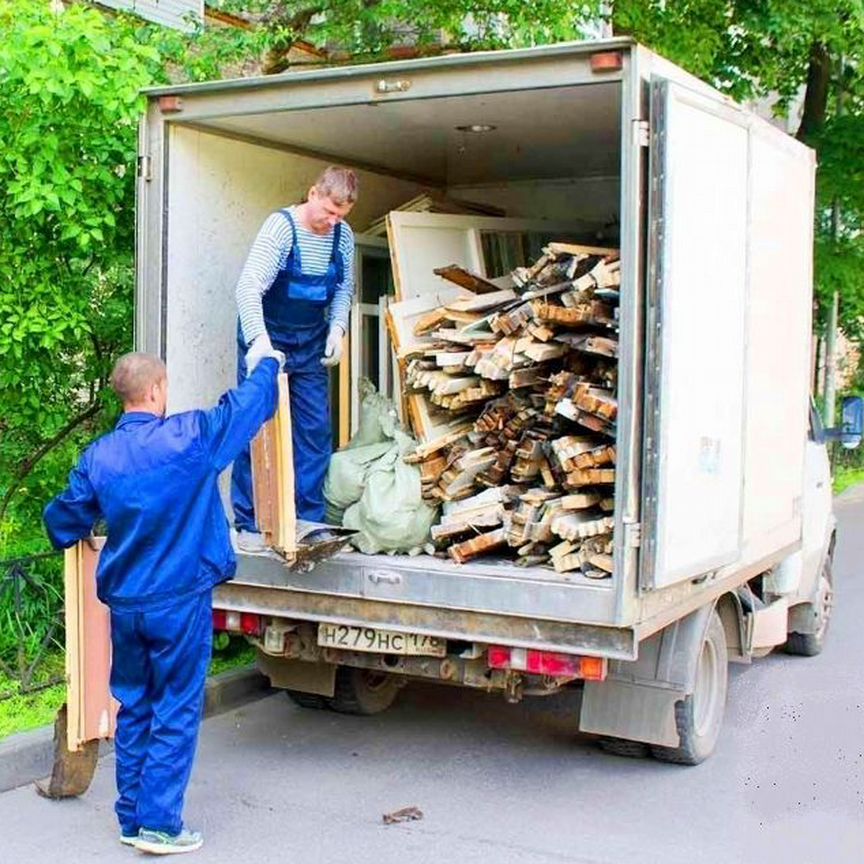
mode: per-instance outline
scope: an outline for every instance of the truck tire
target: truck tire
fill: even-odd
[[[316,694],[308,693],[296,690],[285,690],[286,695],[297,705],[306,709],[325,710],[330,708],[326,697]]]
[[[718,738],[724,714],[728,680],[727,648],[724,627],[715,609],[712,615],[701,648],[697,666],[694,691],[675,704],[675,716],[680,742],[678,747],[651,746],[653,756],[662,761],[685,765],[698,765],[712,754]]]
[[[398,679],[394,676],[373,670],[341,666],[336,671],[334,696],[326,700],[330,708],[340,713],[365,716],[377,714],[389,708],[394,701],[400,686]]]
[[[601,737],[598,742],[601,749],[608,753],[627,758],[642,758],[650,754],[649,748],[647,744],[637,741],[611,737]]]
[[[799,656],[816,656],[823,650],[833,606],[833,577],[830,557],[826,557],[820,576],[819,587],[819,596],[817,602],[806,604],[818,618],[817,630],[812,633],[789,632],[784,648],[787,654]]]

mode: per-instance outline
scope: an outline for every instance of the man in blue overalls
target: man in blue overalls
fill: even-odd
[[[192,766],[203,704],[205,679],[211,655],[213,586],[234,576],[236,561],[217,484],[218,477],[276,409],[276,378],[282,359],[278,352],[258,350],[245,358],[251,373],[239,388],[224,395],[215,409],[166,416],[167,382],[164,363],[150,354],[127,354],[118,361],[110,379],[125,408],[115,429],[89,446],[70,475],[68,487],[46,507],[43,518],[52,544],[61,549],[89,536],[97,521],[105,519],[108,537],[101,553],[96,577],[98,598],[110,608],[112,652],[111,692],[120,704],[115,738],[117,801],[115,806],[123,843],[157,855],[193,851],[203,844],[201,833],[183,828],[183,801]]]
[[[309,191],[305,202],[271,214],[257,235],[237,285],[238,323],[238,382],[247,376],[243,355],[249,346],[274,347],[285,354],[290,387],[296,509],[298,518],[319,523],[324,519],[323,487],[332,448],[328,368],[339,364],[353,296],[354,237],[345,221],[357,198],[357,178],[352,170],[331,166],[321,174]],[[250,454],[248,448],[236,459],[232,473],[232,500],[239,550],[258,553],[265,545],[256,525],[253,504]]]

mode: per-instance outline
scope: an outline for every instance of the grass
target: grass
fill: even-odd
[[[18,682],[0,673],[0,740],[10,735],[53,724],[57,711],[65,700],[66,694],[65,684],[57,684],[32,693],[21,694]],[[255,649],[239,637],[231,637],[228,643],[214,651],[208,674],[212,676],[231,669],[249,665],[254,662],[256,654]],[[52,673],[63,668],[63,655],[51,654],[44,662]]]
[[[838,467],[835,472],[833,482],[833,488],[834,494],[839,494],[851,487],[859,484],[864,483],[864,468],[850,468]]]

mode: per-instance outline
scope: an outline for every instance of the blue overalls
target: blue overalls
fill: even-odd
[[[309,521],[323,522],[325,510],[323,487],[332,449],[328,369],[321,364],[329,328],[326,313],[344,276],[344,264],[340,246],[342,224],[337,222],[333,232],[333,243],[327,272],[320,275],[304,274],[296,224],[289,209],[280,211],[290,224],[293,232],[293,243],[286,262],[262,300],[265,327],[274,347],[286,355],[285,371],[289,374],[296,505],[297,517]],[[254,514],[250,455],[248,447],[235,461],[232,473],[231,495],[237,530],[257,531]],[[238,383],[246,377],[245,354],[247,349],[238,321]]]
[[[175,835],[181,830],[183,800],[193,762],[204,697],[204,685],[211,655],[213,586],[233,576],[237,565],[216,480],[275,410],[277,361],[265,357],[241,387],[227,393],[211,411],[191,411],[164,418],[145,412],[124,413],[114,430],[89,446],[71,473],[67,489],[45,507],[44,522],[55,547],[67,547],[87,536],[96,522],[104,517],[108,529],[97,572],[97,596],[110,608],[112,649],[111,692],[120,704],[115,740],[118,798],[115,808],[123,835],[134,835],[142,827]]]

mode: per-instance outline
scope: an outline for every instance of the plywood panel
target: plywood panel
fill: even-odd
[[[99,552],[83,541],[66,551],[64,572],[65,592],[67,702],[68,707],[67,742],[69,750],[77,751],[85,741],[114,737],[118,704],[110,694],[111,647],[110,638],[110,611],[96,597],[96,571],[98,564]],[[104,540],[96,541],[100,549]]]
[[[296,519],[294,471],[289,384],[287,373],[281,373],[278,379],[279,393],[277,410],[273,418],[264,424],[252,444],[252,472],[256,522],[268,545],[290,558],[296,550]]]

